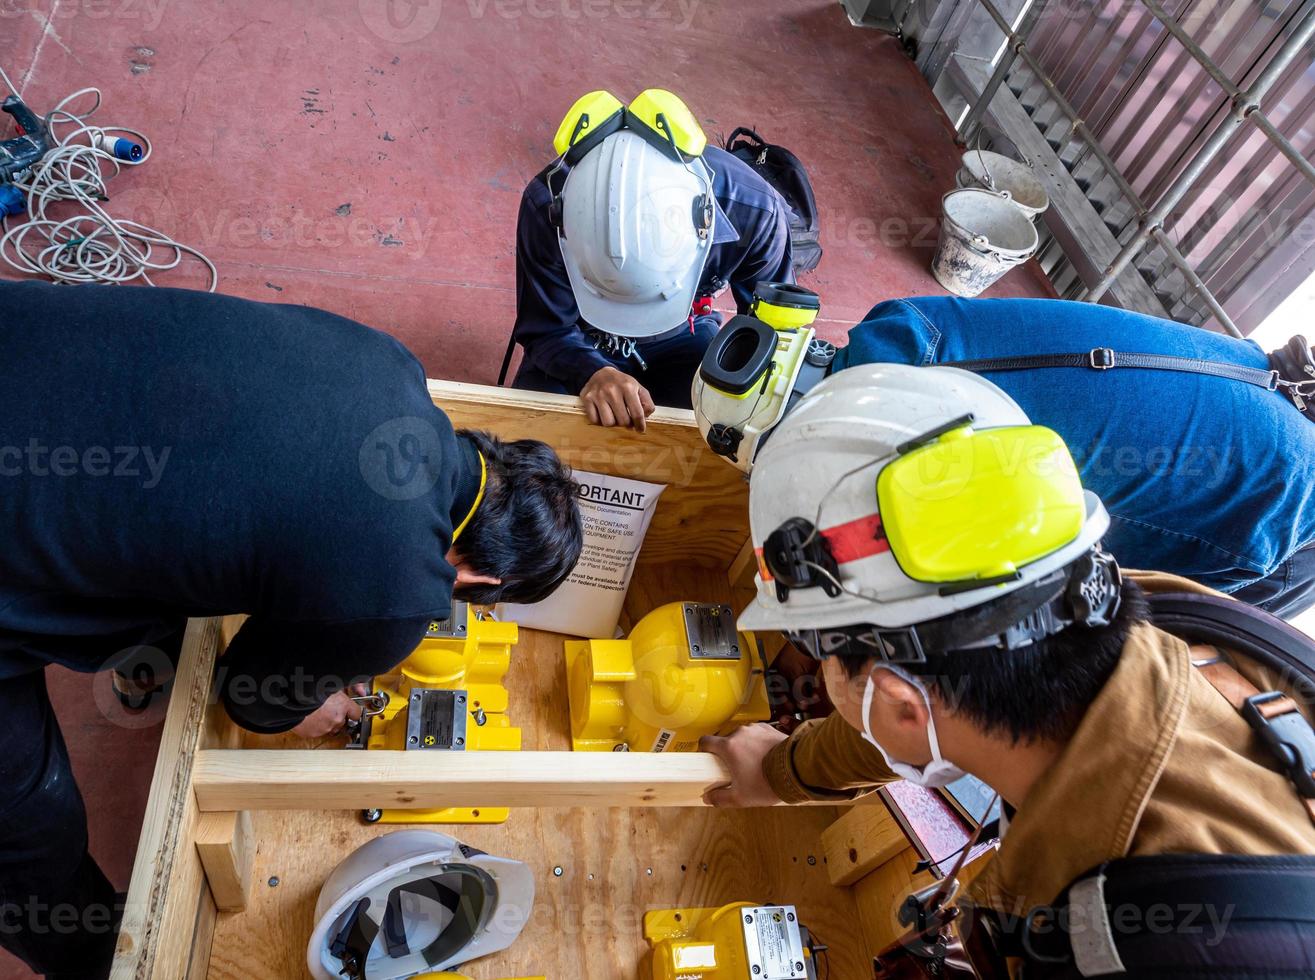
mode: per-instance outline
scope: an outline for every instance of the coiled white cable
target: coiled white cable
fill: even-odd
[[[216,266],[204,253],[141,223],[112,216],[102,204],[108,201],[107,184],[126,167],[140,166],[150,158],[153,149],[148,138],[139,131],[121,126],[94,126],[85,121],[101,106],[101,90],[90,86],[67,96],[44,118],[54,146],[16,186],[26,193],[28,219],[9,228],[8,219],[0,218],[0,259],[21,273],[45,276],[62,283],[123,283],[137,280],[153,286],[152,274],[175,269],[188,254],[203,263],[209,273],[208,291],[214,292],[218,278]],[[102,137],[129,136],[144,148],[139,160],[122,160],[102,147]],[[84,111],[73,112],[68,106],[89,95],[95,101]],[[0,77],[15,95],[19,94],[0,68]],[[61,134],[56,131],[59,126],[72,127]],[[58,218],[60,210],[74,212]]]

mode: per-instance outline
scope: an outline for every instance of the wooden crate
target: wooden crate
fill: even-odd
[[[804,921],[829,947],[832,978],[871,975],[852,889],[831,884],[821,834],[837,817],[834,807],[815,807],[729,812],[702,807],[701,793],[725,774],[716,758],[700,754],[571,753],[561,636],[522,629],[507,679],[511,719],[523,731],[524,751],[471,753],[348,752],[337,738],[312,746],[288,736],[262,739],[234,728],[211,698],[212,666],[235,622],[197,619],[190,624],[170,702],[113,974],[113,978],[305,978],[305,950],[319,888],[335,864],[366,840],[395,828],[364,825],[358,813],[364,807],[513,806],[505,825],[437,828],[481,849],[527,862],[535,872],[537,893],[531,922],[511,949],[461,968],[476,979],[542,974],[562,980],[635,977],[645,956],[641,916],[650,909],[750,901],[794,903]],[[689,412],[658,410],[644,434],[588,426],[574,398],[434,382],[430,394],[458,426],[548,441],[576,468],[668,484],[654,517],[627,601],[625,622],[632,622],[661,603],[684,599],[745,603],[744,577],[749,568],[746,485],[738,472],[706,451]]]

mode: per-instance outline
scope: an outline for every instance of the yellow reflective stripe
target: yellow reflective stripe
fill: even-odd
[[[484,457],[477,451],[480,459],[481,473],[479,489],[470,509],[453,532],[451,540],[454,544],[473,517],[481,502],[485,492],[487,481],[487,466]]]

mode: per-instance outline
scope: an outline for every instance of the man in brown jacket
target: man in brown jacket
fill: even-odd
[[[759,557],[758,598],[741,619],[741,628],[778,628],[819,659],[837,713],[786,736],[763,724],[703,743],[730,767],[732,782],[707,794],[714,806],[758,806],[818,800],[844,801],[901,776],[934,787],[969,772],[1000,792],[1009,818],[999,851],[969,891],[972,904],[1014,924],[1038,908],[1063,903],[1076,912],[1083,876],[1131,858],[1234,855],[1260,858],[1238,873],[1266,881],[1271,899],[1215,893],[1165,920],[1164,930],[1190,935],[1187,954],[1161,942],[1150,955],[1135,940],[1155,925],[1145,920],[1110,924],[1108,899],[1096,884],[1096,927],[1075,922],[1069,931],[1079,976],[1133,971],[1120,956],[1165,975],[1183,962],[1231,976],[1315,974],[1315,903],[1299,904],[1315,890],[1315,794],[1304,796],[1293,780],[1315,779],[1315,755],[1298,756],[1290,772],[1244,716],[1249,697],[1265,720],[1308,737],[1310,694],[1246,657],[1177,638],[1149,624],[1147,593],[1215,594],[1182,578],[1120,571],[1098,544],[1105,520],[1098,500],[1081,492],[1068,454],[986,381],[949,370],[873,366],[880,379],[834,376],[800,404],[763,449],[751,483],[752,530]],[[1134,882],[1161,875],[1166,868],[1124,863]],[[1199,857],[1188,878],[1227,860]],[[890,400],[866,397],[877,381]],[[1065,503],[1082,511],[1060,519]]]

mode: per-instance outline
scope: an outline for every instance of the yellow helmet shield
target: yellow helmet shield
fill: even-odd
[[[914,580],[931,583],[959,583],[1012,577],[1021,567],[1056,552],[1079,536],[1087,514],[1078,469],[1060,435],[1042,426],[1018,426],[976,431],[969,425],[961,425],[907,452],[883,468],[876,481],[880,520],[900,570]]]

